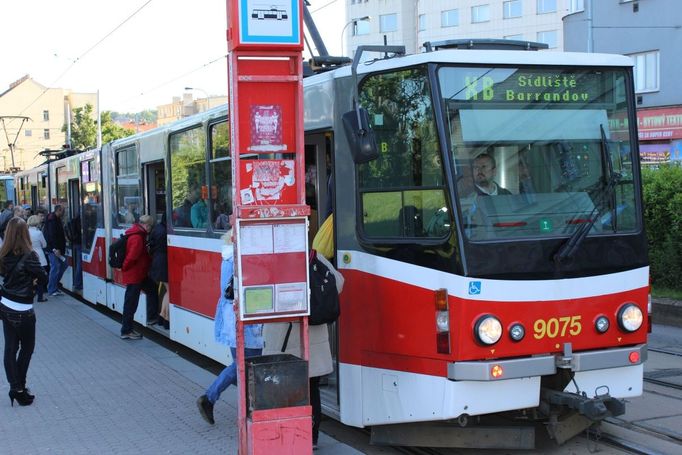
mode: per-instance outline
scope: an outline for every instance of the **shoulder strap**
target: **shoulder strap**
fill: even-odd
[[[289,322],[288,327],[283,343],[281,350],[281,351],[283,354],[286,350],[291,332],[292,330],[292,322]]]

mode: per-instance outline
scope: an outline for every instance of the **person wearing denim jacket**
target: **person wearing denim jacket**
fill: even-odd
[[[232,363],[223,369],[217,378],[197,400],[197,404],[201,415],[208,423],[215,424],[213,409],[221,394],[230,385],[237,385],[236,346],[236,317],[234,312],[233,301],[225,297],[225,290],[233,277],[234,269],[233,246],[231,242],[231,230],[222,237],[226,243],[222,249],[222,257],[220,281],[220,297],[217,304],[214,329],[214,334],[216,341],[229,347],[232,355]],[[261,355],[263,345],[262,324],[250,324],[244,326],[245,358]]]

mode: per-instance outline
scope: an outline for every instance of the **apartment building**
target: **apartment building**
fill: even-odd
[[[624,54],[632,57],[634,64],[634,83],[636,95],[640,156],[643,163],[654,164],[671,161],[682,162],[682,85],[679,80],[682,69],[682,4],[679,0],[585,0],[581,4],[581,10],[564,18],[564,42],[566,51],[592,52]]]
[[[346,0],[348,21],[343,29],[344,54],[352,56],[358,45],[382,44],[385,36],[388,45],[405,45],[408,53],[421,52],[424,42],[469,38],[488,38],[536,41],[548,44],[550,50],[563,50],[562,17],[577,10],[581,2],[576,0],[366,0]]]
[[[96,106],[97,98],[96,93],[79,93],[66,89],[45,87],[27,75],[11,84],[8,89],[0,93],[0,118],[7,116],[0,125],[0,162],[0,170],[7,171],[11,168],[28,169],[45,161],[39,152],[46,149],[61,149],[66,142],[66,134],[62,129],[70,112],[74,109],[89,104]],[[17,116],[29,117],[27,121],[9,118]],[[12,158],[9,142],[14,144],[14,153]]]
[[[190,116],[227,103],[227,96],[210,96],[202,98],[194,99],[191,93],[185,93],[180,97],[173,97],[172,103],[157,106],[157,125],[159,126],[171,123],[182,118]]]

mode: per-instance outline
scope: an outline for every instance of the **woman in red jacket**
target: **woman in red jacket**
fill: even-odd
[[[145,291],[147,303],[147,317],[153,321],[158,312],[158,296],[154,282],[148,276],[151,260],[147,247],[146,239],[154,224],[153,218],[148,215],[142,215],[136,223],[124,233],[127,237],[126,253],[122,268],[122,283],[126,285],[121,332],[121,339],[140,339],[142,335],[133,330],[134,315],[137,309],[141,290]]]

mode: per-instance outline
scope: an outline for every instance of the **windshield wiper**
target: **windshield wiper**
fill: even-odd
[[[605,189],[592,210],[586,223],[582,224],[561,247],[554,256],[554,261],[557,265],[565,259],[573,256],[580,246],[595,223],[600,214],[603,204],[613,197],[615,187],[621,179],[621,174],[614,172],[608,148],[605,132],[602,124],[600,124],[602,158],[606,165],[605,172],[603,177],[605,182]],[[612,223],[615,231],[616,206],[613,204]]]

